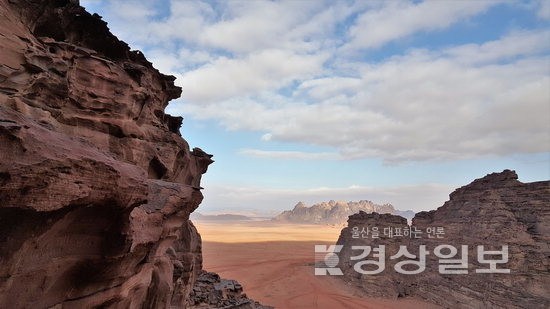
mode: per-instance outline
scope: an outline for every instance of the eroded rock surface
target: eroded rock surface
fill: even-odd
[[[349,217],[348,226],[342,230],[338,243],[344,246],[340,255],[340,267],[344,274],[344,280],[362,288],[368,295],[394,298],[409,296],[420,297],[448,308],[550,308],[550,181],[523,183],[517,180],[518,176],[512,171],[506,170],[500,173],[490,174],[454,191],[447,202],[436,210],[418,213],[412,221],[412,226],[425,233],[419,237],[390,237],[382,232],[389,227],[404,229],[407,225],[405,219],[398,216],[361,213]],[[350,256],[358,256],[361,251],[351,250],[351,246],[371,246],[375,248],[385,244],[385,270],[379,274],[359,274],[353,267],[357,261],[350,260]],[[468,245],[467,274],[439,274],[439,257],[434,255],[434,248],[445,244],[454,246],[459,250],[454,259],[460,258],[461,246]],[[394,269],[395,264],[403,259],[389,259],[403,245],[418,259],[420,245],[426,245],[427,251],[426,270],[418,274],[401,274]],[[489,268],[488,264],[479,262],[477,251],[478,245],[483,245],[485,250],[502,250],[503,246],[508,245],[509,261],[504,264],[498,264],[498,268],[509,269],[511,273],[476,273],[476,270]],[[355,238],[352,233],[354,227],[368,227],[379,227],[380,238],[373,238],[368,235]],[[426,234],[426,229],[442,227],[445,235]],[[490,255],[485,258],[498,260],[503,257]],[[374,270],[373,266],[365,266],[364,270]],[[375,260],[370,255],[367,260]],[[445,248],[444,254],[450,252]]]
[[[200,236],[188,218],[201,202],[200,180],[212,157],[199,149],[191,149],[178,132],[183,118],[165,114],[164,110],[169,101],[180,96],[182,90],[174,85],[174,77],[161,74],[137,51],[131,51],[127,45],[113,36],[99,16],[89,14],[75,1],[46,1],[0,0],[0,308],[183,308],[202,264]]]

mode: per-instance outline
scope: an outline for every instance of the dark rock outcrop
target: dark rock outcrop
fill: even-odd
[[[273,307],[268,306],[264,306],[248,298],[243,292],[243,288],[237,281],[233,280],[222,279],[217,274],[204,271],[201,271],[196,281],[190,296],[188,309],[211,308],[240,309],[273,309]]]
[[[363,211],[368,213],[373,212],[394,214],[397,212],[391,204],[378,205],[370,201],[363,200],[355,202],[336,201],[332,200],[327,202],[318,203],[311,206],[307,206],[302,202],[297,203],[292,210],[285,211],[278,215],[273,220],[277,221],[295,223],[323,224],[332,225],[339,225],[344,224],[349,216],[358,212]]]
[[[165,114],[164,110],[169,101],[180,96],[182,89],[174,85],[174,77],[161,74],[137,51],[131,51],[127,45],[111,34],[101,16],[88,14],[76,1],[0,0],[0,308],[184,308],[202,264],[200,236],[188,216],[202,201],[200,181],[213,157],[198,148],[191,150],[178,131],[183,119]]]
[[[344,274],[344,280],[362,288],[368,295],[394,298],[408,296],[420,297],[448,308],[550,308],[550,244],[550,181],[527,183],[518,182],[516,172],[506,170],[501,173],[490,174],[454,191],[444,205],[436,210],[418,213],[412,221],[412,227],[423,232],[418,237],[391,237],[383,234],[384,228],[391,227],[401,229],[409,228],[404,218],[398,216],[360,213],[349,217],[348,226],[342,230],[338,244],[343,245],[339,265]],[[360,274],[352,268],[358,260],[351,260],[350,257],[359,255],[360,251],[352,250],[350,246],[371,246],[376,249],[380,245],[385,245],[385,270],[378,274]],[[441,259],[434,255],[434,249],[441,245],[451,245],[459,249],[454,259],[461,259],[461,245],[467,245],[467,274],[441,274],[439,268]],[[418,274],[401,274],[394,269],[395,264],[403,259],[388,258],[397,253],[399,246],[404,246],[418,259],[420,245],[425,245],[429,253],[426,258],[426,270]],[[477,249],[482,244],[485,250],[501,250],[508,245],[509,258],[507,263],[497,264],[498,269],[509,269],[511,273],[479,273],[475,270],[489,268],[488,264],[479,262]],[[368,235],[356,237],[352,234],[354,228],[361,229],[368,226],[380,229],[380,238],[373,238]],[[433,227],[443,227],[444,234],[433,233]],[[487,259],[500,259],[501,255],[488,255]],[[374,270],[374,266],[363,266],[364,270]],[[448,249],[442,249],[441,254],[448,254]],[[428,227],[432,231],[431,235],[426,234]],[[366,260],[374,260],[371,254]],[[418,269],[414,265],[410,270]]]

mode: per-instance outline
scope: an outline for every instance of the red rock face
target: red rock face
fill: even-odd
[[[149,308],[184,307],[194,280],[201,268],[200,237],[188,217],[201,203],[200,180],[212,157],[199,149],[192,150],[178,132],[183,118],[166,115],[164,110],[170,100],[179,97],[181,89],[173,85],[174,77],[161,74],[138,52],[133,51],[111,34],[99,16],[92,16],[73,1],[30,1],[0,0],[0,308]]]
[[[406,227],[406,220],[398,216],[360,213],[349,217],[348,226],[343,230],[337,243],[344,246],[340,255],[340,266],[344,274],[344,279],[360,287],[369,295],[394,298],[408,296],[420,297],[448,308],[550,308],[550,259],[550,181],[527,183],[518,182],[516,172],[506,170],[501,173],[490,174],[454,191],[447,202],[437,210],[419,213],[413,218],[412,225],[425,233],[421,238],[382,236],[383,227]],[[383,273],[372,275],[361,275],[353,269],[355,262],[350,260],[350,256],[357,256],[359,252],[351,250],[351,246],[377,246],[386,245],[386,266]],[[436,247],[445,244],[458,248],[458,254],[454,259],[460,258],[461,246],[468,245],[467,274],[441,274],[439,270],[440,260],[433,252]],[[426,270],[419,274],[413,275],[400,274],[393,268],[399,259],[389,260],[390,256],[395,254],[400,246],[406,246],[410,252],[418,257],[420,245],[425,245],[429,253],[426,259]],[[488,268],[488,264],[480,263],[477,252],[478,245],[483,245],[486,250],[501,250],[504,245],[508,246],[508,263],[499,264],[498,268],[509,269],[511,273],[477,273],[476,270]],[[379,226],[381,238],[354,238],[351,233],[354,226]],[[425,232],[429,227],[444,227],[444,234],[439,238],[431,232],[431,239]],[[489,255],[488,259],[498,259],[502,257]]]

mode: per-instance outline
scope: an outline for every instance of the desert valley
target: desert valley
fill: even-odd
[[[364,309],[433,308],[441,307],[418,299],[407,299],[391,300],[366,296],[364,292],[349,285],[337,278],[328,276],[322,277],[314,275],[314,263],[316,259],[314,252],[314,245],[330,245],[335,243],[340,233],[340,228],[320,225],[309,225],[277,223],[269,221],[252,222],[197,223],[197,228],[203,239],[203,266],[206,270],[215,272],[226,278],[236,278],[243,284],[245,293],[251,298],[276,308],[321,308],[325,309],[342,308]]]

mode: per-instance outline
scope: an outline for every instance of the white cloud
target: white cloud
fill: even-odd
[[[320,2],[311,1],[274,2],[270,1],[232,1],[227,3],[226,17],[220,21],[206,26],[199,39],[201,44],[234,52],[251,52],[263,49],[281,48],[290,41],[294,44],[300,43],[302,37],[291,39],[292,35],[289,30],[294,28],[305,19],[309,18],[312,13],[322,6]]]
[[[354,186],[338,188],[316,188],[301,190],[272,189],[256,187],[219,186],[211,185],[204,190],[205,198],[198,211],[203,212],[236,211],[242,211],[263,210],[271,213],[275,210],[281,211],[290,209],[299,201],[303,201],[308,204],[332,200],[344,200],[349,201],[370,200],[376,203],[390,203],[398,209],[419,211],[435,209],[443,205],[444,201],[448,200],[448,196],[457,186],[438,184],[419,184],[417,185],[406,185],[382,187],[374,187]]]
[[[550,1],[546,0],[539,0],[539,9],[537,13],[538,18],[547,19],[545,20],[550,19]]]
[[[153,63],[157,69],[165,74],[176,75],[181,78],[182,74],[179,72],[185,72],[194,70],[198,67],[200,67],[215,61],[215,57],[207,52],[198,50],[193,50],[185,48],[181,48],[178,50],[173,52],[162,49],[152,49],[147,54],[148,59]],[[178,79],[177,83],[182,84]]]
[[[297,89],[296,95],[306,94],[308,96],[314,99],[323,100],[341,95],[352,96],[361,85],[361,79],[348,77],[328,77],[326,78],[320,78],[307,80],[301,83]]]
[[[550,150],[547,133],[550,129],[548,57],[541,54],[549,50],[546,31],[516,32],[492,42],[459,46],[436,51],[416,50],[373,64],[366,63],[356,64],[356,77],[305,77],[292,95],[283,98],[276,96],[277,80],[270,84],[261,78],[247,86],[267,90],[262,95],[246,96],[247,89],[231,92],[220,86],[220,92],[233,97],[224,100],[220,95],[211,106],[203,107],[189,100],[182,111],[204,118],[219,119],[223,125],[236,130],[253,130],[266,132],[263,139],[311,144],[332,147],[347,159],[374,157],[384,158],[386,163],[397,163],[406,161],[449,160],[499,156],[521,153],[536,153]],[[523,42],[523,47],[514,47],[513,42]],[[276,103],[272,102],[273,98],[281,99]]]
[[[221,57],[208,64],[201,67],[196,70],[184,73],[179,81],[186,89],[183,96],[184,99],[195,104],[201,104],[213,102],[236,96],[254,95],[265,89],[272,89],[281,87],[294,80],[310,78],[323,71],[323,64],[328,55],[324,53],[309,55],[300,55],[286,50],[272,49],[252,53],[244,59],[230,59]]]
[[[293,151],[269,151],[254,149],[244,149],[238,152],[243,155],[258,158],[276,159],[293,160],[317,160],[321,159],[326,160],[338,160],[340,156],[336,153],[324,152],[317,152],[313,153],[309,152]]]
[[[489,7],[498,3],[498,1],[470,1],[466,0],[458,1],[451,1],[436,0],[432,1],[425,1],[418,3],[414,3],[407,1],[388,1],[384,2],[385,6],[378,10],[369,10],[358,17],[356,25],[349,30],[350,41],[345,48],[376,48],[394,40],[403,38],[420,31],[431,31],[445,28],[456,22],[465,18],[479,14]]]
[[[154,15],[154,12],[152,8],[152,2],[134,1],[126,1],[128,2],[120,1],[114,1],[110,3],[113,14],[118,17],[124,20],[124,22],[132,22],[132,20],[143,20],[150,17]]]
[[[550,30],[542,30],[540,31],[516,31],[505,37],[500,40],[487,42],[482,44],[468,44],[448,49],[446,52],[449,56],[454,57],[457,61],[471,63],[475,63],[492,62],[502,60],[507,60],[514,57],[523,56],[527,56],[539,53],[550,49]]]

